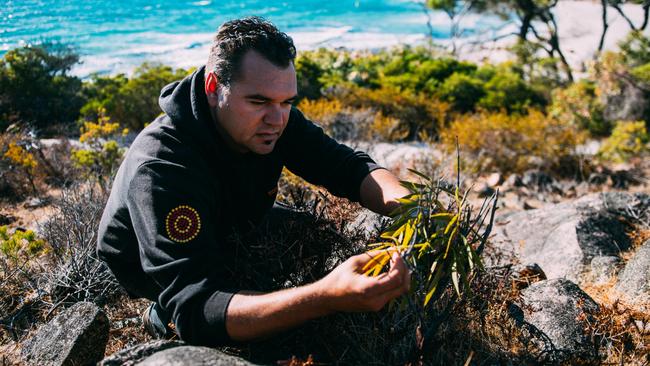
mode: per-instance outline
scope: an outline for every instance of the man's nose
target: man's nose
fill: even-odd
[[[275,126],[281,126],[283,123],[283,110],[281,106],[277,105],[270,105],[264,118],[264,122],[267,124]]]

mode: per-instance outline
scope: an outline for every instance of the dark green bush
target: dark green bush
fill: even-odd
[[[619,45],[624,62],[630,67],[636,67],[650,62],[650,37],[649,37],[638,31],[632,31],[628,35]]]
[[[468,75],[460,73],[454,73],[441,84],[438,94],[441,100],[449,102],[453,105],[454,109],[461,112],[473,111],[477,103],[485,94],[484,83],[478,78]]]
[[[84,93],[89,99],[82,109],[82,117],[86,120],[97,120],[96,111],[101,108],[105,109],[107,114],[112,120],[117,121],[122,125],[136,131],[142,129],[146,124],[151,122],[161,111],[158,105],[158,99],[161,89],[166,85],[187,75],[188,71],[183,69],[173,69],[169,66],[145,63],[136,69],[133,76],[129,78],[122,74],[110,77],[93,76],[92,81],[84,85]]]
[[[511,113],[525,113],[527,108],[535,106],[543,106],[545,102],[544,98],[537,92],[518,74],[505,68],[499,68],[485,84],[485,95],[479,100],[478,105],[483,108],[494,111],[505,110]]]
[[[84,104],[80,94],[81,86],[81,80],[76,77],[67,75],[71,68],[79,62],[79,57],[70,46],[56,44],[47,44],[37,47],[24,47],[8,51],[0,61],[0,131],[4,131],[12,123],[28,124],[45,133],[53,129],[56,125],[74,122],[79,114],[79,108]]]

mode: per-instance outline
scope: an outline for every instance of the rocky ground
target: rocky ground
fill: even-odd
[[[500,204],[490,242],[483,259],[487,269],[509,267],[518,292],[517,300],[508,305],[508,319],[526,331],[530,342],[535,345],[539,363],[554,364],[598,363],[615,358],[617,339],[607,335],[613,328],[633,334],[634,359],[619,358],[621,363],[650,364],[650,182],[650,162],[634,161],[629,164],[609,167],[593,172],[581,183],[570,180],[556,180],[541,172],[532,170],[519,175],[504,177],[497,173],[464,179],[475,206],[498,189]],[[21,342],[2,346],[0,364],[70,365],[97,363],[104,365],[176,365],[188,360],[207,365],[246,365],[251,363],[212,349],[188,346],[177,340],[153,341],[142,330],[139,312],[147,305],[145,301],[124,299],[119,305],[102,309],[91,303],[82,302],[68,308],[37,328]],[[0,224],[37,228],[39,216],[48,214],[48,198],[1,207]],[[383,153],[374,152],[383,165],[392,167],[404,177],[408,172],[399,168],[408,165],[421,169],[422,146],[409,146],[400,150],[383,145]],[[287,360],[286,364],[303,364],[296,361]],[[367,214],[366,224],[375,218]]]

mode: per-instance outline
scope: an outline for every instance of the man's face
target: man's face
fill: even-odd
[[[217,91],[212,95],[208,94],[208,100],[210,105],[220,133],[225,139],[229,147],[239,152],[252,152],[258,154],[267,154],[272,152],[288,121],[291,106],[297,95],[297,85],[295,69],[292,63],[286,69],[276,66],[255,51],[248,51],[243,58],[239,73],[228,87],[218,83]]]

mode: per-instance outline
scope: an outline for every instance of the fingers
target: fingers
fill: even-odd
[[[395,290],[402,293],[406,292],[410,287],[410,273],[403,259],[398,252],[392,254],[390,271],[375,278],[376,280],[375,289],[377,293],[386,293]]]

